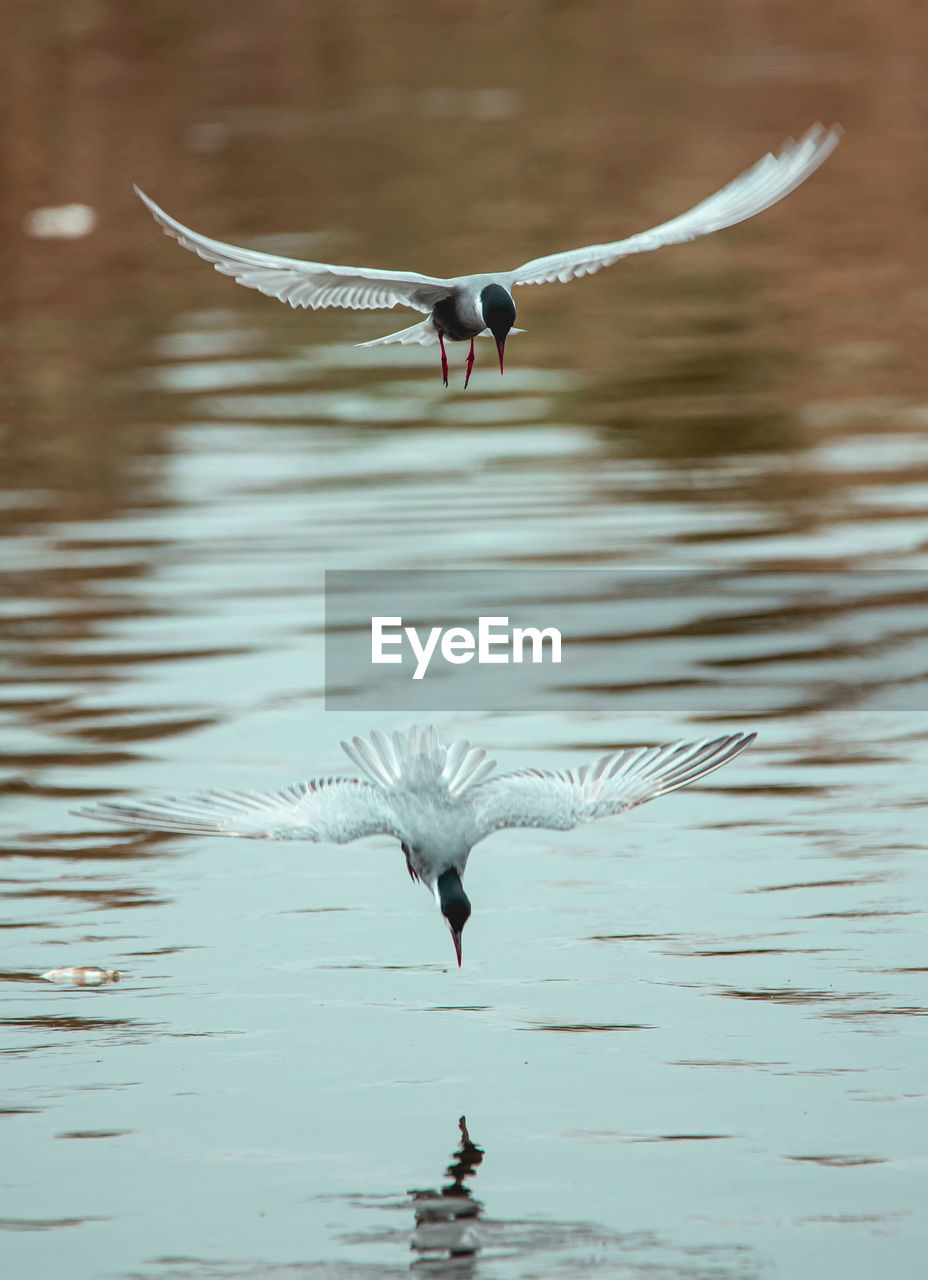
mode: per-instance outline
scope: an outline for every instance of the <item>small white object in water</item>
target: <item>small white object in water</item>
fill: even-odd
[[[33,238],[46,239],[73,239],[85,237],[96,227],[97,218],[94,209],[84,204],[73,203],[65,205],[37,208],[29,213],[24,220],[24,231]]]
[[[44,980],[59,984],[69,984],[79,986],[98,986],[118,982],[123,975],[120,971],[93,966],[82,966],[80,967],[66,967],[54,969],[41,975]]]

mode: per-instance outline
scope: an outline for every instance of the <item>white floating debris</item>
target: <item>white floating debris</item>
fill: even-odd
[[[96,966],[82,966],[80,967],[66,967],[54,969],[41,975],[44,980],[60,984],[70,984],[78,986],[98,986],[110,983],[118,982],[123,975],[121,971],[101,968]]]
[[[44,207],[33,210],[24,218],[24,229],[27,234],[35,238],[46,239],[58,238],[65,239],[75,239],[88,235],[96,225],[97,218],[94,209],[84,204],[72,203],[68,205]]]

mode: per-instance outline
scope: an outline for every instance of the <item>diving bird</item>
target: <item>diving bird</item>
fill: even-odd
[[[445,341],[470,341],[464,387],[468,385],[474,362],[474,338],[490,333],[496,342],[501,374],[506,340],[517,314],[511,291],[517,286],[567,280],[594,273],[626,256],[695,239],[746,220],[780,201],[811,175],[826,159],[841,138],[841,127],[826,128],[816,123],[798,142],[789,138],[778,155],[770,153],[715,194],[683,214],[652,229],[615,242],[594,245],[533,259],[512,270],[444,279],[412,272],[340,266],[288,258],[232,245],[200,235],[168,215],[138,187],[133,188],[165,232],[239,283],[300,308],[389,309],[401,304],[427,314],[428,319],[398,332],[358,345],[405,344],[440,344],[443,384],[449,385]]]
[[[400,842],[410,877],[431,891],[451,933],[459,967],[462,959],[462,931],[472,911],[461,881],[472,847],[501,828],[530,827],[565,831],[585,822],[619,813],[688,784],[725,765],[755,740],[755,734],[736,733],[716,738],[621,750],[602,756],[592,764],[560,771],[525,770],[492,776],[495,766],[483,750],[460,740],[443,746],[435,726],[412,727],[405,733],[396,732],[388,737],[376,731],[340,745],[362,777],[330,776],[303,782],[270,793],[217,790],[133,801],[96,803],[74,812],[123,827],[190,834],[343,844],[368,835],[387,834]]]

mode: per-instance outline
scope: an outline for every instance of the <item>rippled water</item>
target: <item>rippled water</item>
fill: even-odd
[[[255,242],[258,232],[325,230],[283,251],[373,256],[377,229],[393,266],[417,243],[462,261],[497,224],[481,197],[479,160],[502,182],[507,145],[560,135],[586,185],[567,189],[526,164],[499,240],[533,253],[617,231],[616,186],[640,226],[701,197],[791,130],[841,114],[849,137],[810,186],[749,228],[526,301],[502,381],[484,352],[465,396],[458,347],[447,393],[429,350],[359,351],[352,343],[401,326],[390,316],[295,315],[235,288],[158,236],[139,209],[72,182],[50,196],[101,202],[110,240],[50,245],[11,310],[17,354],[4,430],[0,805],[4,892],[1,1258],[7,1275],[196,1280],[207,1277],[388,1275],[734,1277],[918,1275],[924,1254],[926,641],[928,454],[922,369],[912,361],[919,285],[888,287],[913,271],[901,215],[876,257],[862,155],[879,133],[847,103],[874,93],[883,61],[826,39],[793,48],[732,26],[733,51],[704,50],[682,74],[683,28],[657,58],[658,32],[595,4],[583,18],[551,10],[529,41],[515,18],[499,39],[512,69],[448,9],[472,97],[410,90],[412,69],[372,70],[386,29],[352,4],[284,28],[345,74],[304,102],[299,58],[277,47],[274,68],[290,67],[293,115],[271,105],[248,47],[267,38],[252,18],[230,17],[224,45],[206,26],[123,29],[72,26],[74,67],[105,47],[124,73],[147,66],[185,143],[151,184],[161,131],[116,166],[204,232]],[[536,568],[613,571],[634,621],[621,627],[590,603],[583,694],[552,687],[534,708],[437,714],[441,727],[486,746],[503,766],[573,764],[614,746],[756,727],[758,743],[720,774],[631,815],[569,833],[505,831],[476,850],[466,878],[474,907],[459,972],[442,921],[387,839],[334,848],[102,832],[70,811],[88,797],[193,787],[268,787],[340,769],[338,740],[406,717],[325,708],[323,573],[331,569],[506,569],[505,578]],[[588,142],[631,107],[613,73],[624,46],[637,51],[640,103],[683,74],[648,161],[628,136],[608,174]],[[311,135],[340,181],[311,195],[309,227],[285,179]],[[455,160],[463,166],[428,217],[408,176]],[[42,982],[43,972],[75,964],[122,970],[119,983],[78,989]],[[428,54],[442,35],[398,4],[394,46]],[[706,90],[715,108],[744,104],[743,129],[685,111]],[[801,117],[773,109],[783,79],[809,102]],[[691,164],[672,139],[675,117],[705,144]],[[380,229],[359,190],[378,177],[388,217]],[[542,35],[567,47],[551,89]],[[402,182],[386,182],[374,144],[393,154]],[[756,116],[749,80],[769,76]],[[474,225],[454,220],[469,192]],[[44,67],[36,32],[25,62]]]

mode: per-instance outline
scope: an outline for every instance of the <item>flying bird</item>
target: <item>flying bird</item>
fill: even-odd
[[[468,385],[475,358],[474,338],[490,334],[496,343],[502,374],[505,342],[517,316],[511,290],[517,286],[569,280],[594,273],[624,257],[697,238],[747,220],[781,200],[811,175],[826,159],[840,140],[841,128],[815,125],[798,142],[789,138],[778,155],[770,153],[715,194],[682,215],[649,230],[615,242],[599,244],[533,259],[512,270],[444,279],[412,272],[340,266],[288,258],[240,247],[206,237],[173,219],[137,186],[133,188],[165,232],[242,285],[301,308],[389,309],[401,304],[427,314],[427,319],[398,332],[358,345],[405,344],[440,344],[443,384],[448,386],[448,364],[444,341],[470,341],[464,387]]]
[[[435,726],[415,727],[388,737],[376,731],[340,744],[361,777],[331,776],[300,783],[270,793],[211,790],[137,801],[96,803],[74,812],[122,827],[190,834],[343,844],[369,835],[388,834],[400,842],[410,877],[423,884],[433,895],[451,933],[458,965],[462,958],[462,931],[472,911],[461,881],[472,847],[496,830],[515,827],[566,830],[595,819],[617,814],[693,782],[727,763],[753,742],[756,734],[737,733],[715,738],[623,750],[604,755],[590,765],[558,771],[525,770],[492,776],[496,766],[483,750],[460,740],[443,746]]]

